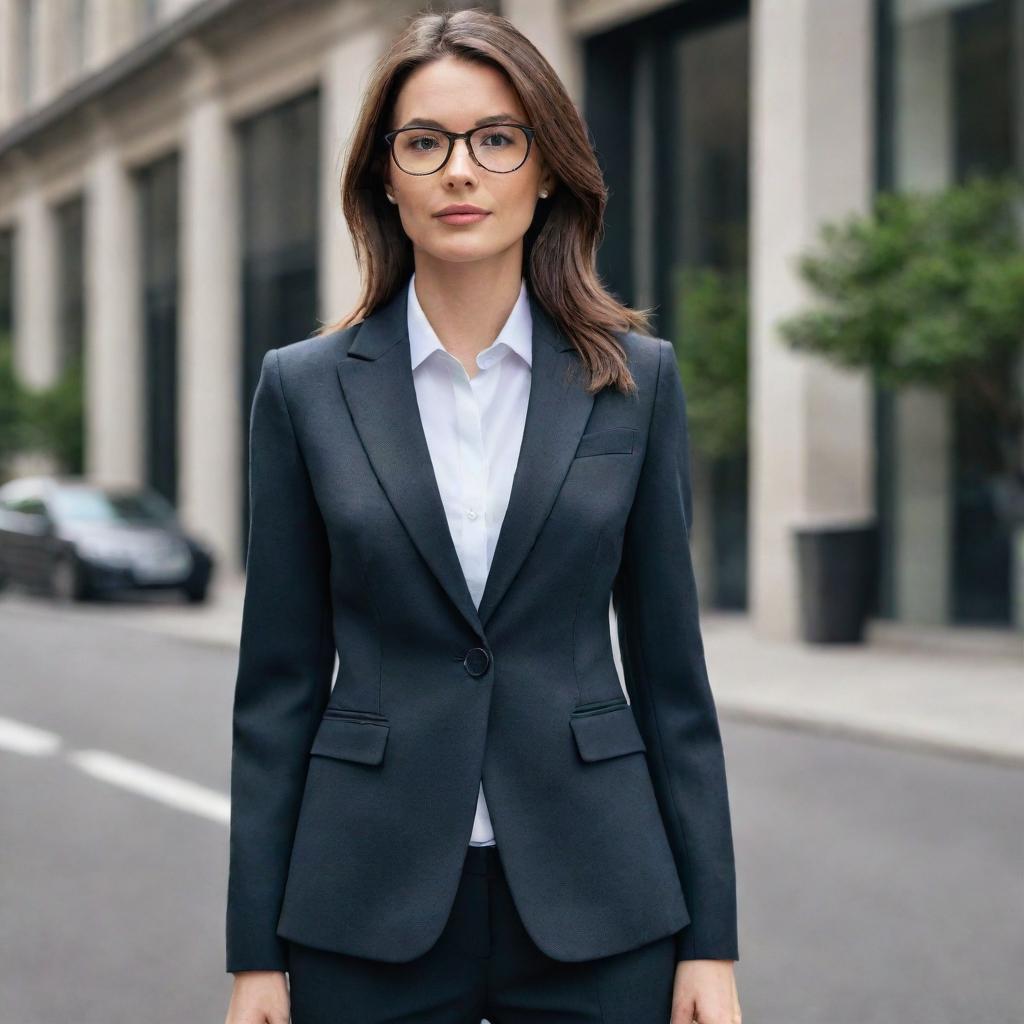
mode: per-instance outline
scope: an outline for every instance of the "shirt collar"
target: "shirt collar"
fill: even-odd
[[[483,351],[489,353],[499,345],[503,345],[520,356],[532,368],[532,344],[533,326],[526,283],[523,277],[517,300],[496,339]],[[408,283],[407,320],[412,368],[416,368],[432,351],[445,350],[418,301],[414,284],[415,276],[413,272]]]

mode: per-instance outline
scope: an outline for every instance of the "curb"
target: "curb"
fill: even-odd
[[[786,728],[798,731],[828,735],[889,748],[934,755],[955,756],[967,760],[1016,768],[1024,768],[1024,751],[1009,750],[945,738],[894,731],[885,731],[848,721],[801,715],[797,712],[748,707],[715,698],[720,718],[743,723]]]

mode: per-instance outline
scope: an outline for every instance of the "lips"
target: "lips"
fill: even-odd
[[[488,211],[469,204],[453,204],[438,212],[435,216],[440,217],[446,217],[454,215],[485,215]]]
[[[488,212],[475,207],[460,205],[447,208],[435,216],[443,223],[450,226],[469,225],[480,222],[488,216]]]

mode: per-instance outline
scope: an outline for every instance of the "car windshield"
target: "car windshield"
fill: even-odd
[[[142,522],[163,523],[174,517],[173,507],[161,496],[155,492],[140,491],[132,492],[117,492],[83,488],[71,488],[57,491],[50,499],[55,518],[67,520],[114,523],[127,522]]]

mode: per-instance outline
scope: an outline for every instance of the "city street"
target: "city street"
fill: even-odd
[[[0,0],[0,941],[0,1024],[269,1024],[279,1007],[225,970],[275,966],[273,930],[376,957],[420,952],[468,842],[496,842],[528,938],[561,957],[590,958],[679,928],[678,874],[693,918],[676,950],[735,958],[743,1024],[1024,1024],[1024,57],[1024,0],[583,0],[421,4],[402,0]],[[466,1004],[477,1024],[736,1024],[732,966],[693,971],[673,1021],[649,1021],[657,988],[630,961],[591,968],[590,1012],[575,1009],[579,972],[548,962],[520,998],[500,986],[520,955],[495,945],[492,999]],[[440,1024],[448,998],[422,984],[444,943],[405,987],[365,962],[303,987],[295,958],[294,1024]],[[298,649],[341,680],[315,742],[282,697]],[[456,925],[497,910],[472,898],[447,918]],[[242,647],[238,753],[232,777],[233,709]],[[294,750],[296,772],[268,750]]]
[[[231,980],[223,970],[223,920],[226,873],[231,700],[237,652],[231,645],[130,628],[116,606],[58,610],[43,599],[12,593],[0,598],[0,763],[4,843],[0,847],[4,1023],[222,1021]],[[1024,768],[933,751],[905,750],[819,732],[735,719],[722,712],[739,875],[740,962],[737,969],[745,1024],[942,1024],[972,1020],[1006,1024],[1020,1021],[1019,969],[1024,951]]]

